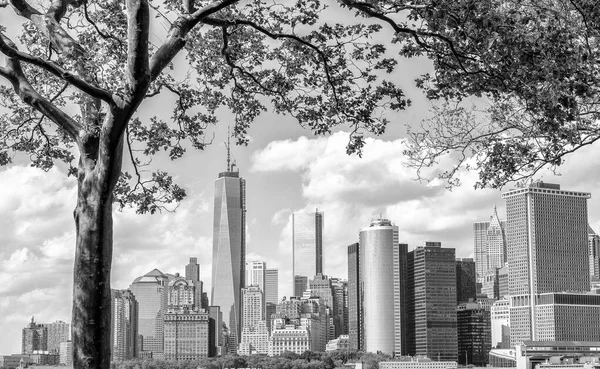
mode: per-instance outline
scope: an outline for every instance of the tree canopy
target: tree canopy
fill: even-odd
[[[233,134],[241,144],[247,142],[250,124],[266,110],[291,116],[316,134],[329,134],[337,125],[351,128],[347,152],[360,154],[366,134],[382,135],[392,113],[407,108],[410,102],[389,74],[396,70],[399,57],[426,57],[433,62],[434,73],[417,78],[416,84],[434,101],[434,113],[421,129],[411,129],[412,145],[406,153],[417,171],[436,164],[442,156],[453,155],[457,162],[440,176],[456,185],[456,172],[464,167],[480,172],[479,186],[501,186],[510,180],[528,177],[545,165],[560,165],[565,155],[598,140],[597,102],[599,9],[593,0],[414,0],[265,1],[259,0],[40,0],[0,0],[0,11],[20,18],[24,25],[17,30],[0,26],[0,52],[6,61],[1,67],[0,103],[5,109],[0,118],[0,165],[9,164],[18,151],[29,155],[33,165],[46,170],[57,162],[65,162],[78,184],[78,198],[74,215],[77,232],[74,281],[73,326],[74,355],[76,368],[108,368],[110,273],[112,254],[112,203],[135,206],[139,213],[158,211],[168,203],[180,201],[186,195],[166,170],[147,172],[140,170],[156,153],[165,153],[174,161],[191,149],[202,149],[212,140],[204,135],[209,126],[218,123],[216,112],[224,108],[233,114]],[[166,95],[173,99],[170,116],[145,116],[138,110],[143,101],[167,102]],[[476,97],[479,111],[471,111],[464,102]],[[123,160],[131,161],[130,170],[122,171]]]

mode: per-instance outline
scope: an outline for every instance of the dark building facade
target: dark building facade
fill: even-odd
[[[22,354],[33,354],[33,351],[47,351],[48,332],[47,327],[35,323],[33,316],[31,322],[23,329],[22,334]]]
[[[465,302],[474,301],[477,295],[476,278],[476,270],[475,261],[470,258],[464,258],[462,259],[456,259],[456,290],[457,304]]]
[[[407,264],[407,316],[407,332],[408,354],[412,356],[419,355],[442,361],[457,361],[457,350],[456,285],[456,272],[455,249],[451,248],[442,248],[440,242],[427,242],[425,247],[419,247],[408,253]]]
[[[458,354],[458,363],[462,365],[467,365],[486,366],[488,363],[488,356],[491,349],[491,320],[490,311],[481,307],[476,303],[466,303],[458,306],[457,313]]]
[[[353,350],[362,350],[361,337],[361,319],[359,297],[359,243],[355,243],[348,246],[348,324],[349,348]]]

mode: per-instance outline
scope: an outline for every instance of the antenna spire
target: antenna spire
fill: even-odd
[[[227,145],[226,144],[227,150],[227,172],[229,172],[231,171],[231,167],[230,148],[230,127],[228,126]]]

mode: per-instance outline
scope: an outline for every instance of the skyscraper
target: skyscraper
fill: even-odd
[[[208,304],[203,305],[202,301],[202,297],[204,292],[203,283],[200,279],[200,267],[195,257],[190,257],[189,263],[185,267],[185,279],[193,282],[195,289],[195,302],[198,308],[208,308]]]
[[[312,279],[317,273],[322,273],[322,241],[323,219],[323,213],[318,211],[314,212],[298,212],[292,214],[293,269],[294,287],[299,280],[296,276],[306,277],[305,281],[306,285],[304,289],[300,290],[295,287],[295,295],[300,297],[308,285],[308,281]]]
[[[359,243],[355,243],[348,246],[348,324],[349,348],[353,350],[362,350],[361,331],[362,333],[361,316],[361,310],[359,288],[359,247],[360,249]]]
[[[337,338],[341,335],[348,335],[348,282],[337,278],[332,278],[333,298],[333,314],[334,334],[333,338]]]
[[[278,289],[279,282],[278,277],[278,269],[266,269],[265,274],[265,288],[264,295],[265,299],[266,315],[267,327],[270,331],[271,327],[271,315],[275,313],[277,304],[279,302]]]
[[[457,305],[464,302],[474,302],[477,296],[475,262],[470,258],[464,258],[462,259],[456,259],[456,285]]]
[[[589,260],[590,276],[591,280],[596,283],[600,282],[600,237],[588,224],[588,236]]]
[[[167,290],[170,277],[157,269],[154,269],[143,276],[136,278],[130,286],[129,289],[133,294],[138,303],[138,326],[137,331],[139,335],[143,336],[141,351],[146,352],[154,357],[163,353],[164,325],[163,317],[167,308]]]
[[[508,248],[509,282],[511,334],[511,346],[527,340],[538,340],[538,320],[543,309],[537,310],[536,305],[542,304],[540,294],[569,291],[590,291],[587,200],[591,197],[589,193],[561,190],[560,185],[537,182],[526,188],[512,190],[501,195],[506,201],[508,224],[507,230]]]
[[[244,285],[245,271],[245,219],[246,215],[245,196],[245,180],[239,177],[239,171],[235,171],[229,160],[228,152],[228,163],[226,172],[219,173],[219,177],[215,182],[212,273],[211,305],[220,307],[229,331],[228,346],[230,353],[236,353],[241,331],[241,310],[240,301],[241,289]]]
[[[137,356],[138,340],[137,327],[138,329],[138,303],[130,290],[119,290],[111,289],[111,354],[112,360],[118,362],[132,359]]]
[[[506,223],[506,222],[499,219],[496,206],[495,206],[489,222],[477,222],[473,224],[475,257],[477,278],[479,283],[487,271],[496,268],[502,268],[507,260]]]
[[[472,364],[484,367],[488,364],[488,355],[491,348],[491,322],[490,311],[481,307],[478,303],[463,303],[458,306],[457,311],[457,326],[458,348],[458,363],[464,365]]]
[[[33,316],[30,323],[22,330],[22,354],[31,354],[35,351],[47,351],[47,327],[35,323]]]
[[[40,326],[45,326],[47,329],[47,349],[50,354],[58,354],[60,349],[60,343],[65,342],[70,340],[70,326],[68,323],[61,321],[55,321],[57,322],[46,324],[40,324]]]
[[[406,254],[406,244],[401,249],[398,240],[398,227],[393,225],[388,219],[376,219],[371,222],[369,227],[362,229],[359,234],[359,303],[361,307],[363,351],[374,352],[379,351],[390,354],[403,354],[405,342],[404,321],[405,301],[403,301],[406,280],[400,277]]]
[[[411,337],[408,353],[413,356],[418,355],[443,360],[455,361],[457,357],[456,278],[455,248],[442,248],[440,242],[427,242],[425,247],[419,247],[408,253],[408,336]]]
[[[265,281],[266,267],[266,263],[259,261],[251,261],[246,263],[245,267],[246,271],[245,287],[258,286],[263,293],[265,292]]]
[[[243,325],[240,345],[238,350],[240,355],[248,355],[254,353],[259,353],[266,354],[268,351],[268,331],[265,318],[264,303],[264,295],[259,286],[251,286],[246,288],[242,289],[242,323]]]

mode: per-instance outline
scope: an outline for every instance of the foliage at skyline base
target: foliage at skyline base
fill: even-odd
[[[385,78],[396,68],[396,52],[402,57],[427,56],[434,62],[435,76],[424,76],[416,82],[433,99],[444,99],[451,103],[472,95],[486,97],[492,104],[491,124],[476,124],[472,130],[458,109],[454,126],[441,114],[439,128],[415,132],[416,144],[408,153],[418,168],[432,164],[451,149],[463,150],[466,158],[475,149],[483,158],[479,167],[483,185],[494,185],[528,167],[521,162],[541,153],[550,164],[557,164],[556,155],[587,143],[594,138],[580,138],[595,124],[594,113],[597,14],[591,1],[393,1],[357,1],[321,2],[317,0],[298,0],[294,2],[161,0],[38,0],[0,0],[0,11],[20,17],[25,25],[15,32],[0,25],[0,52],[6,61],[0,68],[0,94],[5,113],[0,117],[0,165],[9,164],[18,151],[29,155],[33,165],[47,170],[57,162],[65,162],[79,186],[74,214],[76,229],[72,327],[75,368],[108,368],[110,363],[110,274],[112,255],[112,213],[114,201],[120,206],[134,206],[139,213],[153,213],[170,203],[181,201],[186,194],[165,171],[144,172],[141,168],[156,154],[165,154],[174,161],[191,149],[201,149],[211,141],[204,136],[207,127],[218,123],[215,112],[221,108],[234,114],[233,134],[241,144],[247,142],[249,125],[265,110],[290,115],[316,134],[327,134],[341,124],[351,129],[347,153],[360,153],[364,134],[383,134],[389,112],[404,110],[409,104],[400,87]],[[138,110],[143,101],[174,101],[171,116],[141,117]],[[343,10],[358,17],[344,25],[325,18]],[[393,30],[391,45],[376,44],[372,39],[385,28]],[[150,43],[150,32],[159,22],[169,30]],[[523,138],[506,141],[502,135],[521,131]],[[513,117],[510,128],[494,127]],[[122,171],[124,159],[130,162],[131,171]],[[489,136],[498,140],[487,146]]]

